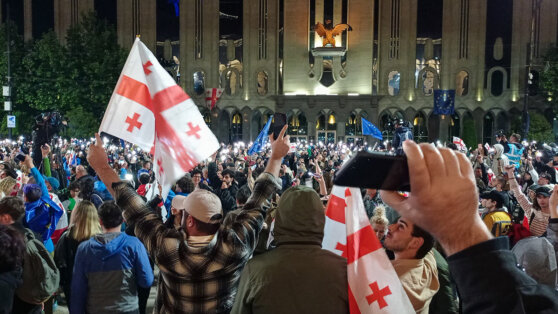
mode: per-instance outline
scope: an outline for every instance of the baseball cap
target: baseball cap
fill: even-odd
[[[551,195],[553,189],[548,185],[544,185],[542,186],[541,186],[535,190],[536,195],[542,195],[548,197]]]
[[[177,195],[172,199],[171,206],[176,209],[183,210],[184,208],[184,201],[186,198],[186,196],[178,195]]]
[[[492,190],[493,191],[486,192],[481,194],[480,197],[483,199],[489,199],[495,202],[496,202],[496,206],[497,208],[501,208],[502,207],[504,202],[504,198],[498,191]]]
[[[536,191],[540,186],[536,184],[532,184],[532,185],[528,187],[529,190]]]
[[[223,217],[223,214],[221,202],[218,196],[211,192],[203,189],[199,189],[189,194],[184,200],[183,205],[184,210],[198,220],[205,223],[215,224],[220,223]]]
[[[542,178],[549,179],[547,180],[552,180],[552,177],[550,173],[546,172],[541,172],[543,173],[539,174],[539,177]]]

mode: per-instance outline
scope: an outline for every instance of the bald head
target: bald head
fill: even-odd
[[[78,165],[76,168],[76,178],[78,179],[88,174],[86,170],[82,165]]]

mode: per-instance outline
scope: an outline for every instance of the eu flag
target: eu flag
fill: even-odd
[[[362,131],[363,135],[369,135],[374,137],[380,140],[383,140],[383,137],[381,131],[374,125],[369,121],[361,117],[362,125]]]
[[[434,90],[434,107],[433,114],[440,115],[451,115],[454,113],[455,99],[455,90]]]
[[[266,124],[254,142],[248,153],[250,155],[260,152],[267,142],[268,140],[268,134],[270,126],[272,120],[272,116],[270,116]]]

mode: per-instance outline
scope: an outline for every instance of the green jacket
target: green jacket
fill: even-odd
[[[231,313],[264,313],[268,314],[279,313],[349,313],[347,278],[347,265],[345,259],[331,252],[321,248],[325,218],[324,208],[317,193],[310,188],[299,186],[287,190],[282,196],[276,212],[275,225],[273,232],[277,248],[255,257],[247,263],[242,273],[234,305]]]
[[[445,313],[450,314],[455,313],[459,313],[457,300],[456,299],[456,294],[451,282],[452,282],[448,264],[446,260],[436,249],[432,249],[433,251],[437,266],[438,272],[438,278],[440,286],[439,290],[433,297],[429,307],[429,314]]]

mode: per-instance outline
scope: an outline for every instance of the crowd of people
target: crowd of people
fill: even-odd
[[[416,144],[402,121],[397,121],[394,141],[385,145],[290,142],[286,127],[257,154],[248,155],[249,144],[237,143],[222,146],[216,153],[179,179],[165,198],[154,174],[149,154],[125,143],[114,143],[97,135],[89,140],[57,140],[41,146],[42,159],[20,153],[32,143],[1,141],[0,189],[0,313],[51,313],[57,304],[67,304],[70,313],[144,313],[151,288],[156,285],[155,313],[349,313],[346,259],[322,248],[326,209],[333,186],[334,175],[358,150],[375,150],[407,155],[412,193],[362,189],[364,205],[370,223],[383,246],[416,313],[558,313],[557,273],[558,243],[558,149],[553,145],[522,141],[520,135],[497,133],[493,146],[480,144],[474,150],[460,151],[454,143],[441,148],[429,143]]]

